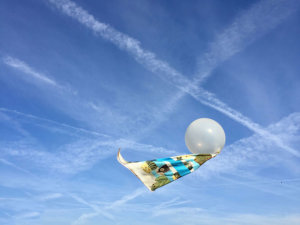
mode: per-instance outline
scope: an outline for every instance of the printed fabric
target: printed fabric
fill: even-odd
[[[117,156],[118,160],[121,164],[127,168],[140,179],[149,190],[153,191],[167,184],[195,171],[197,169],[208,160],[216,156],[216,154],[193,154],[177,156],[167,158],[163,158],[151,160],[136,162],[129,162],[125,160],[120,153],[120,149]]]

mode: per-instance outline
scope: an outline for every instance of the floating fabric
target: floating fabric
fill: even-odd
[[[169,183],[195,171],[197,169],[208,160],[216,156],[219,152],[212,154],[193,154],[177,156],[172,157],[168,158],[163,158],[145,161],[135,162],[129,162],[124,159],[121,154],[119,149],[117,158],[120,163],[127,168],[140,179],[143,183],[149,190],[153,191]]]

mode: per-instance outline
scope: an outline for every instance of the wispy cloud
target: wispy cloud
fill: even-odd
[[[145,144],[126,139],[115,139],[111,136],[74,126],[43,118],[13,110],[2,108],[0,108],[0,111],[24,117],[31,120],[31,123],[38,125],[43,125],[44,123],[46,129],[52,130],[52,127],[58,127],[68,134],[73,136],[75,131],[78,133],[80,138],[76,136],[76,140],[70,143],[60,146],[57,152],[53,153],[45,150],[35,143],[34,138],[26,138],[25,140],[15,141],[12,143],[2,142],[1,147],[2,151],[1,152],[2,157],[8,157],[18,159],[25,159],[37,164],[42,168],[55,171],[70,174],[77,173],[77,172],[89,169],[100,160],[112,155],[116,154],[118,148],[129,149],[133,151],[138,151],[159,154],[166,156],[179,154],[175,151],[161,147],[157,147],[149,144]],[[10,163],[4,158],[3,158],[3,163]],[[15,124],[19,120],[13,120]],[[22,127],[19,123],[17,127]],[[81,135],[85,133],[85,137]]]
[[[186,96],[186,93],[180,90],[172,96],[172,97],[169,98],[165,104],[158,110],[153,113],[153,119],[142,129],[140,131],[136,136],[138,138],[139,138],[146,133],[153,130],[158,127],[161,123],[165,121],[171,113],[173,113],[175,108],[180,106],[178,104],[181,99],[185,96]]]
[[[277,146],[273,141],[260,135],[255,134],[250,137],[244,138],[237,141],[230,145],[226,146],[222,151],[220,157],[216,157],[207,164],[201,168],[201,173],[198,173],[198,175],[203,176],[210,176],[214,174],[225,173],[229,173],[231,174],[238,170],[238,168],[242,167],[251,166],[253,162],[255,162],[265,166],[272,165],[279,163],[283,166],[285,162],[289,162],[284,166],[289,166],[288,164],[291,163],[291,158],[282,153],[274,153],[273,149]],[[293,113],[274,124],[270,125],[267,130],[277,135],[284,140],[289,144],[293,146],[297,146],[299,142],[300,130],[300,113]]]
[[[35,218],[39,216],[40,216],[40,212],[34,211],[32,212],[23,213],[17,216],[18,219],[24,219]]]
[[[193,81],[200,85],[208,78],[212,75],[212,71],[223,62],[244,49],[256,40],[260,38],[264,35],[269,32],[280,24],[299,9],[299,1],[295,0],[261,0],[254,4],[235,18],[231,25],[226,28],[223,32],[219,34],[213,42],[209,44],[209,49],[198,61],[198,70]]]
[[[187,214],[191,214],[204,212],[202,208],[194,207],[170,207],[172,208],[168,208],[160,209],[155,212],[153,212],[153,216],[161,216],[170,215]]]
[[[10,67],[20,71],[22,75],[28,75],[21,77],[34,84],[41,90],[37,96],[37,98],[42,97],[44,101],[48,101],[52,105],[58,108],[62,111],[66,113],[77,120],[83,121],[89,124],[89,126],[98,126],[94,124],[99,124],[102,128],[105,127],[117,126],[128,118],[113,110],[106,104],[101,104],[99,99],[97,104],[91,104],[89,99],[84,98],[78,95],[78,91],[73,89],[69,84],[61,84],[58,82],[51,79],[42,73],[37,71],[33,66],[19,59],[9,56],[2,58],[3,63]],[[45,88],[44,84],[46,84],[50,88]],[[53,102],[53,98],[56,98],[57,100]],[[93,123],[93,119],[98,121]],[[114,120],[117,116],[118,120]],[[82,128],[81,131],[85,131]],[[95,135],[98,132],[94,132]]]
[[[282,216],[276,215],[269,215],[263,214],[265,215],[255,214],[235,214],[233,215],[225,216],[224,219],[220,219],[224,221],[218,224],[222,224],[227,224],[226,223],[235,225],[236,224],[246,224],[244,225],[254,224],[269,225],[267,224],[282,225],[288,224],[292,225],[296,225],[300,220],[300,215],[296,214],[287,214]]]
[[[3,112],[2,108],[0,108],[0,120],[1,122],[9,124],[11,126],[18,132],[24,136],[29,137],[30,135],[26,130],[21,127],[19,123],[13,120],[13,119]]]
[[[48,0],[52,3],[65,14],[75,19],[82,24],[106,40],[112,43],[121,49],[124,50],[134,57],[136,61],[137,61],[143,65],[149,70],[159,75],[163,79],[168,81],[170,79],[175,82],[183,83],[187,86],[186,79],[182,79],[183,77],[180,73],[167,64],[168,63],[158,59],[154,53],[146,50],[142,48],[139,41],[123,33],[118,31],[109,25],[99,21],[92,15],[84,9],[73,2],[68,0]]]
[[[298,193],[297,182],[299,182],[299,176],[300,172],[298,168],[293,166],[293,163],[298,164],[298,159],[280,152],[275,154],[274,153],[275,144],[268,139],[255,134],[253,136],[239,140],[232,144],[225,147],[220,156],[215,158],[203,166],[199,172],[191,175],[192,176],[199,176],[208,178],[216,176],[225,181],[226,185],[239,185],[273,195],[283,197],[287,199],[292,199],[293,193]],[[289,137],[286,142],[294,146],[297,146],[299,142],[300,130],[300,113],[294,113],[276,123],[269,126],[267,129],[279,135],[284,139],[284,136]],[[276,179],[260,175],[260,171],[266,168],[272,168],[277,165],[281,165],[281,169],[289,171],[289,176],[284,175],[280,178]],[[224,184],[216,184],[220,186]]]
[[[201,88],[197,87],[197,84],[188,80],[184,75],[177,71],[164,61],[158,59],[155,54],[142,48],[139,41],[127,35],[116,30],[110,26],[99,21],[85,10],[72,1],[66,0],[48,0],[57,6],[62,12],[71,17],[95,32],[95,33],[131,54],[135,59],[149,70],[159,75],[159,77],[171,83],[182,91],[187,93],[194,97],[196,100],[205,105],[213,108],[245,126],[256,133],[266,137],[277,143],[278,146],[296,156],[300,157],[300,153],[294,149],[287,146],[281,139],[265,130],[259,125],[236,110],[233,109],[218,99],[217,99],[215,95]],[[218,41],[221,44],[231,36],[229,35],[235,35],[235,41],[232,42],[232,46],[230,51],[225,51],[219,56],[214,56],[218,49],[211,50],[214,54],[210,53],[205,57],[212,58],[217,57],[215,61],[220,61],[219,58],[223,59],[228,58],[244,46],[246,46],[245,39],[249,39],[247,42],[251,42],[251,38],[242,38],[254,33],[260,29],[263,34],[263,26],[258,26],[261,28],[252,28],[260,21],[254,16],[263,15],[270,19],[274,13],[278,12],[277,8],[281,8],[282,3],[286,8],[284,13],[269,26],[269,30],[278,24],[295,10],[295,7],[291,7],[291,4],[285,5],[283,0],[279,3],[272,1],[266,1],[266,3],[260,3],[252,8],[243,16],[240,17],[245,19],[237,25],[235,22],[229,30],[234,30],[232,31],[225,31],[223,37],[220,37]],[[234,32],[242,31],[245,30],[245,34],[238,35]],[[271,7],[272,10],[270,16],[266,16]],[[255,19],[255,23],[249,18]],[[226,43],[223,49],[226,49]],[[207,75],[202,75],[202,77],[206,77]],[[240,42],[245,42],[244,45]]]
[[[59,193],[51,193],[43,195],[42,195],[38,197],[38,200],[43,201],[45,201],[57,199],[63,197],[63,194]]]
[[[244,143],[241,139],[239,143],[226,149],[221,153],[223,157],[216,157],[199,170],[198,174],[205,173],[212,175],[218,173],[233,173],[254,162],[263,162],[264,166],[268,166],[270,164],[264,162],[270,161],[276,164],[275,156],[267,159],[268,156],[273,154],[271,150],[273,145],[268,139],[263,140],[258,135],[254,135],[250,141],[248,137]],[[100,216],[112,221],[116,221],[114,215],[111,211],[117,211],[124,208],[128,202],[143,195],[148,190],[144,189],[138,189],[130,193],[125,195],[118,200],[113,201],[109,204],[105,204],[104,206],[100,206],[97,203],[88,201],[77,195],[72,195],[72,198],[81,204],[88,207],[91,212],[85,212],[72,224],[86,224],[88,220]],[[185,205],[189,202],[179,199],[174,199],[153,208],[149,213],[158,218],[168,215],[172,215],[172,218],[179,214],[184,213],[189,215],[189,217],[196,215],[198,219],[199,215],[207,214],[207,212],[201,208],[197,207],[190,207]],[[268,129],[274,133],[280,135],[283,127],[289,132],[284,135],[288,139],[285,141],[299,141],[299,131],[300,115],[299,113],[295,113],[275,124],[271,125]],[[261,191],[265,191],[271,194],[276,194],[281,193],[273,188],[268,191],[264,184],[271,181],[265,178],[264,177],[265,183],[262,183],[262,180],[240,181],[234,185],[244,185]],[[133,204],[133,211],[142,209],[135,208],[139,204]],[[216,160],[226,160],[222,162],[215,164]],[[207,171],[207,167],[209,167],[212,166],[212,171]],[[235,182],[239,179],[235,179],[231,182]],[[280,156],[282,164],[283,157]],[[174,223],[175,225],[178,221],[176,219]],[[194,222],[199,220],[190,220]],[[282,196],[286,196],[283,192]],[[58,188],[53,190],[58,191]],[[286,222],[288,220],[282,220]],[[230,217],[228,221],[232,218]]]
[[[88,219],[101,215],[103,215],[110,219],[114,220],[114,218],[111,213],[108,212],[111,211],[116,210],[120,207],[125,204],[129,201],[133,200],[146,193],[148,191],[144,189],[146,188],[136,189],[133,193],[130,193],[125,195],[120,199],[113,202],[104,208],[101,208],[96,205],[89,203],[83,199],[77,196],[73,195],[71,195],[75,200],[83,204],[89,206],[92,210],[93,208],[94,212],[81,214],[81,216],[72,223],[74,225],[81,224],[85,224],[87,219]]]
[[[238,214],[238,213],[233,214],[231,213],[225,213],[219,212],[209,213],[205,211],[201,213],[195,210],[193,212],[192,208],[191,211],[186,211],[186,216],[183,217],[182,214],[171,214],[174,216],[169,217],[171,223],[176,225],[183,224],[189,224],[194,225],[199,224],[199,220],[203,224],[219,225],[222,224],[241,225],[239,224],[252,225],[256,224],[267,225],[271,224],[278,225],[283,225],[287,224],[296,225],[298,224],[300,219],[300,215],[298,214],[289,213],[281,215],[269,214],[259,214],[251,213],[253,214],[242,213]]]
[[[186,80],[180,84],[180,82],[185,78],[181,78],[177,83],[172,81],[175,86],[179,87],[180,90],[177,96],[173,97],[169,102],[173,102],[173,109],[177,102],[180,101],[185,94],[189,94],[198,99],[201,103],[213,108],[227,115],[233,119],[241,123],[250,129],[253,130],[257,125],[245,118],[241,118],[241,114],[231,109],[214,96],[213,94],[199,87],[213,74],[212,72],[222,63],[243,50],[252,43],[267,33],[286,20],[287,18],[298,10],[300,5],[298,1],[292,0],[285,1],[283,0],[278,1],[270,0],[262,0],[257,3],[253,4],[250,8],[240,13],[228,27],[224,31],[217,35],[216,39],[211,43],[210,43],[208,51],[199,58],[197,67],[198,67],[197,71],[192,82]],[[291,148],[287,150],[296,153]],[[180,87],[184,85],[184,89]],[[282,143],[278,144],[282,147]],[[196,85],[200,88],[195,88]]]
[[[134,141],[130,138],[122,139],[105,134],[97,131],[107,132],[105,129],[90,129],[81,124],[77,126],[59,122],[12,110],[0,108],[0,119],[4,119],[16,130],[24,136],[23,140],[0,143],[0,163],[21,171],[24,164],[28,168],[34,168],[35,173],[43,173],[44,169],[53,176],[42,176],[36,179],[30,179],[22,174],[10,179],[10,174],[1,174],[2,179],[5,183],[2,188],[13,188],[12,194],[17,190],[34,190],[39,192],[36,198],[36,194],[25,200],[36,204],[23,204],[21,208],[19,202],[13,202],[8,206],[3,203],[3,209],[14,209],[20,217],[20,221],[11,221],[23,224],[36,217],[43,216],[40,221],[33,222],[46,224],[50,213],[42,212],[41,207],[51,211],[52,203],[57,210],[55,216],[60,215],[72,221],[78,217],[72,224],[88,224],[92,218],[106,220],[113,224],[118,224],[119,213],[125,213],[132,218],[129,211],[146,213],[155,216],[154,220],[163,221],[167,218],[167,223],[178,224],[196,224],[200,222],[209,224],[298,224],[300,216],[296,214],[280,215],[232,214],[225,212],[211,212],[204,208],[205,202],[201,202],[201,209],[195,202],[195,207],[191,206],[197,197],[192,196],[192,202],[178,197],[158,205],[157,201],[152,201],[156,197],[159,202],[165,197],[170,200],[170,195],[160,196],[162,192],[151,195],[151,203],[146,204],[143,194],[148,192],[145,188],[129,191],[123,188],[125,195],[120,197],[116,196],[114,191],[120,188],[107,183],[106,177],[101,177],[101,171],[93,171],[102,179],[94,180],[94,174],[81,173],[74,176],[66,176],[60,173],[72,174],[89,169],[103,159],[114,154],[118,147],[149,153],[170,155],[178,154],[172,150]],[[139,41],[120,32],[108,25],[100,22],[79,6],[68,0],[49,0],[66,14],[74,18],[81,23],[109,42],[126,51],[149,70],[152,71],[178,88],[178,94],[173,97],[165,107],[151,117],[155,121],[148,127],[140,132],[139,136],[155,127],[164,119],[166,114],[172,113],[179,101],[187,94],[192,96],[203,104],[217,110],[244,125],[255,133],[252,137],[240,140],[232,145],[226,147],[219,157],[215,158],[201,168],[196,174],[220,174],[226,178],[230,178],[226,184],[243,185],[273,194],[287,195],[288,191],[277,190],[272,185],[264,186],[279,181],[257,176],[260,169],[269,169],[276,164],[281,164],[280,169],[289,167],[291,174],[298,174],[292,168],[292,163],[299,163],[294,157],[279,151],[274,154],[274,149],[280,146],[294,155],[298,155],[297,147],[299,142],[300,113],[293,114],[278,123],[265,128],[254,122],[218,99],[215,95],[203,89],[196,87],[207,79],[218,65],[247,46],[293,13],[292,1],[268,1],[259,2],[236,18],[231,26],[212,43],[208,52],[199,63],[199,67],[207,62],[206,68],[201,68],[196,79],[192,81],[186,79],[184,75],[174,69],[166,62],[159,60],[154,53],[143,49]],[[71,142],[64,143],[54,151],[42,148],[34,139],[30,139],[30,127],[29,123],[47,128],[47,132],[59,130],[73,136]],[[71,100],[61,101],[62,108],[69,108],[65,111],[69,116],[79,112],[91,122],[90,114],[83,112],[82,108],[87,108],[96,112],[95,118],[105,114],[103,121],[115,117],[110,107],[103,109],[100,100],[75,100],[67,96]],[[36,83],[58,87],[60,82],[49,78],[24,62],[25,66],[11,66],[3,60],[5,64],[28,75],[26,79],[31,79]],[[37,73],[44,76],[55,84],[52,84],[28,72],[28,68]],[[71,192],[84,194],[70,194],[72,200],[70,205],[63,189]],[[102,205],[96,201],[104,192],[106,202]],[[113,167],[107,175],[110,180],[116,171]],[[205,194],[208,198],[220,194],[213,192]],[[63,215],[65,210],[72,210],[72,216]],[[296,185],[284,185],[283,189],[293,189]],[[300,179],[292,177],[285,182],[296,182]],[[6,118],[8,114],[18,115],[16,119]],[[179,194],[180,182],[173,190]],[[141,223],[131,221],[132,225]],[[52,93],[58,89],[51,88]],[[261,18],[266,21],[260,24]],[[232,178],[232,174],[240,175]],[[250,172],[246,175],[245,168]],[[34,188],[28,183],[34,183]],[[85,194],[91,197],[85,199]],[[128,118],[123,116],[124,122]],[[77,103],[79,107],[73,107]],[[195,181],[187,185],[193,185]],[[65,209],[66,205],[71,208]],[[22,126],[25,120],[26,125]]]
[[[215,95],[209,92],[202,89],[201,91],[199,90],[192,90],[188,92],[197,100],[203,104],[215,109],[224,114],[243,125],[251,130],[256,133],[264,137],[269,139],[274,142],[281,148],[298,157],[300,157],[300,153],[296,150],[290,147],[283,142],[280,137],[277,136],[271,133],[262,127],[258,124],[254,122],[249,118],[245,116],[241,113],[238,111],[233,109],[226,104],[215,97]]]
[[[37,81],[39,81],[43,83],[57,87],[60,86],[52,79],[51,79],[42,73],[37,71],[24,62],[16,58],[10,57],[12,56],[7,56],[2,59],[5,64],[28,75],[33,79]]]
[[[5,159],[0,158],[0,163],[2,163],[11,167],[18,170],[31,175],[33,174],[29,172],[29,171],[22,168],[18,166],[13,163],[10,162]]]
[[[134,199],[146,193],[147,192],[149,191],[144,188],[141,188],[136,190],[132,193],[128,194],[124,196],[120,199],[114,202],[105,208],[108,209],[116,209],[122,205],[123,205],[129,201]]]
[[[82,198],[76,195],[72,194],[70,194],[71,197],[78,202],[86,206],[87,206],[93,210],[95,212],[82,214],[78,219],[76,219],[73,223],[72,221],[72,225],[75,225],[84,223],[87,219],[100,215],[102,215],[111,220],[114,220],[114,216],[110,213],[104,210],[96,205],[92,204],[88,202]]]
[[[183,206],[192,201],[190,200],[182,200],[178,197],[166,202],[162,202],[153,207],[152,211],[152,215],[155,216],[160,216],[164,215],[181,213],[201,212],[203,211],[203,209],[195,207],[189,207]]]
[[[60,151],[54,154],[40,150],[35,150],[36,146],[26,145],[21,145],[16,148],[1,144],[4,148],[1,153],[11,158],[22,159],[29,161],[47,169],[53,170],[65,173],[76,173],[90,168],[96,163],[108,156],[114,154],[118,144],[114,141],[106,141],[102,142],[98,140],[91,139],[91,140],[84,139],[84,140],[66,145],[62,147],[63,151]],[[291,158],[282,153],[273,154],[274,144],[269,140],[256,134],[251,137],[245,138],[225,147],[220,156],[215,158],[205,165],[194,175],[198,176],[211,177],[220,174],[233,174],[237,173],[243,175],[242,171],[255,163],[267,167],[271,167],[276,164],[280,163],[283,167],[287,167],[291,166]],[[293,146],[297,146],[299,142],[300,122],[300,113],[294,113],[283,119],[277,123],[269,126],[268,130],[284,139],[285,141]],[[243,185],[272,194],[282,193],[273,189],[269,190],[264,186],[268,183],[273,184],[275,181],[264,179],[264,182],[258,178],[250,179],[250,175],[244,174],[248,179],[244,181],[236,179],[227,182],[238,182],[239,185]],[[122,146],[124,145],[139,151],[149,152],[154,151],[156,154],[161,150],[152,146],[136,145],[136,143],[122,140],[118,143]],[[117,205],[128,199],[124,198],[113,203]],[[139,194],[139,191],[125,197],[129,198]],[[252,171],[253,175],[257,171]]]
[[[52,170],[61,173],[72,174],[92,168],[97,162],[110,156],[116,154],[117,150],[120,146],[134,151],[151,152],[156,154],[175,155],[176,151],[172,151],[159,147],[155,147],[151,145],[146,145],[126,140],[104,141],[91,138],[81,138],[80,140],[61,146],[57,152],[51,153],[39,148],[35,143],[27,143],[23,141],[11,143],[1,143],[1,153],[2,157],[6,157],[29,161],[37,165],[42,169],[50,171]]]
[[[83,128],[77,127],[67,124],[44,118],[35,116],[31,114],[25,113],[27,114],[14,110],[0,107],[0,111],[8,113],[13,114],[19,115],[33,120],[37,122],[50,124],[68,129],[81,133],[102,137],[110,137],[110,136],[105,134],[90,130],[85,129]]]
[[[197,172],[198,175],[204,175],[208,177],[211,177],[217,174],[222,174],[222,177],[226,180],[226,184],[246,186],[272,195],[284,197],[288,199],[291,198],[291,194],[299,191],[299,189],[295,189],[295,185],[287,185],[292,182],[299,182],[299,178],[294,178],[277,180],[256,176],[254,171],[250,174],[243,176],[243,169],[253,167],[253,163],[261,168],[272,167],[273,165],[281,163],[282,167],[286,166],[291,161],[289,156],[286,160],[284,154],[273,154],[274,144],[268,139],[255,134],[251,137],[242,139],[226,147],[221,154],[222,156],[214,158]],[[290,144],[295,145],[299,142],[300,126],[300,113],[294,113],[275,124],[270,125],[267,129],[272,132],[280,136],[283,135],[290,141],[285,140]],[[182,213],[193,214],[191,215],[205,213],[206,212],[202,208],[192,207],[187,207],[186,205],[189,201],[181,201],[177,198],[157,205],[151,210],[153,216],[158,217],[168,215],[174,215]],[[106,206],[105,209],[110,209],[114,206],[118,208],[126,201],[133,198],[143,192],[143,190],[138,190],[135,192],[125,196],[121,199],[116,201],[109,206]],[[95,213],[90,213],[88,218],[91,218],[100,214]],[[281,186],[276,188],[281,181],[285,183],[284,187]],[[226,174],[231,178],[224,177]],[[237,177],[233,175],[237,173]]]
[[[260,1],[236,18],[232,24],[222,33],[218,36],[216,40],[210,44],[210,49],[199,62],[199,69],[194,80],[200,86],[208,77],[212,75],[212,71],[221,63],[242,50],[250,44],[277,26],[299,9],[299,2],[294,0],[288,1],[280,1],[267,0],[263,1]],[[299,157],[300,155],[299,151],[295,150],[284,143],[281,138],[271,133],[236,110],[233,109],[223,102],[218,99],[215,95],[201,88],[189,91],[192,96],[203,104],[213,108],[224,114],[245,126],[256,133],[275,142],[278,146],[294,155]]]
[[[296,0],[284,1],[265,0],[255,4],[251,8],[235,19],[235,21],[211,44],[211,48],[208,52],[204,54],[205,61],[203,67],[204,68],[214,68],[221,62],[227,59],[236,53],[240,51],[250,43],[269,31],[298,9],[299,4]],[[174,69],[166,62],[157,58],[153,52],[143,49],[139,41],[115,29],[109,25],[99,21],[92,15],[72,1],[68,0],[48,0],[58,7],[65,14],[75,19],[82,24],[93,31],[98,35],[131,54],[135,59],[149,70],[157,74],[163,79],[178,87],[184,91],[195,88],[197,85],[185,78],[184,75]],[[210,73],[212,69],[209,69],[209,74],[201,72],[201,77],[207,77]],[[198,77],[197,81],[200,82]]]
[[[108,130],[108,132],[113,129],[115,134],[120,133],[127,136],[132,133],[138,130],[143,130],[138,134],[144,133],[149,130],[150,125],[143,129],[139,129],[141,126],[146,127],[141,123],[146,117],[148,121],[155,121],[160,118],[161,113],[154,113],[147,110],[142,110],[137,113],[133,113],[135,119],[129,119],[130,116],[123,113],[123,108],[114,108],[101,101],[101,98],[95,99],[80,96],[77,91],[69,85],[61,85],[59,82],[52,80],[45,75],[39,72],[29,64],[16,58],[8,56],[3,58],[3,62],[7,65],[18,70],[22,73],[31,76],[22,76],[24,77],[38,86],[41,91],[37,96],[38,98],[42,97],[44,101],[47,100],[53,105],[77,120],[83,121],[95,129],[101,127],[102,130]],[[40,84],[51,84],[51,86],[56,88],[46,89]],[[99,132],[94,131],[94,135],[99,135]],[[57,98],[57,101],[52,101],[53,97]],[[126,122],[127,126],[121,126]],[[84,132],[83,127],[80,132]],[[71,126],[65,125],[71,129]],[[6,109],[2,109],[3,112]],[[91,131],[87,133],[93,132]]]

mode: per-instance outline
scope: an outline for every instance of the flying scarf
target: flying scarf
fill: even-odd
[[[135,162],[129,162],[124,159],[121,154],[119,149],[117,158],[119,162],[137,176],[149,190],[154,191],[159,188],[188,174],[192,173],[208,160],[216,156],[219,153],[213,154],[193,154],[177,156],[172,157],[168,158],[163,158],[145,161]]]

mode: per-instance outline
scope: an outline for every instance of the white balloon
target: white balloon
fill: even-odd
[[[185,134],[185,142],[188,149],[194,154],[214,154],[219,153],[225,144],[225,133],[223,129],[220,124],[213,120],[208,118],[201,118],[192,122],[188,127]]]

